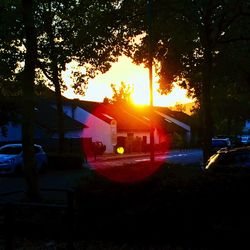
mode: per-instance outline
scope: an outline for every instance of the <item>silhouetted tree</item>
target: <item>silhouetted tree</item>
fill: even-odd
[[[100,1],[91,1],[87,0],[81,1],[73,1],[52,0],[48,1],[37,1],[37,24],[39,28],[38,44],[39,50],[39,66],[46,79],[50,81],[54,87],[55,91],[58,116],[59,146],[59,151],[63,152],[64,132],[62,98],[61,93],[66,87],[62,77],[62,71],[65,70],[67,64],[73,61],[78,64],[79,69],[73,71],[71,76],[72,82],[71,84],[77,94],[84,95],[89,79],[94,77],[99,72],[106,72],[110,67],[110,63],[115,61],[117,56],[121,53],[121,49],[122,39],[117,38],[123,34],[114,31],[115,24],[113,21],[117,15],[118,11],[117,7],[118,1],[110,1],[106,2]],[[79,68],[84,67],[84,71]]]
[[[118,57],[121,53],[125,43],[122,38],[124,35],[123,31],[115,29],[118,24],[114,21],[120,13],[118,11],[119,1],[92,1],[88,0],[80,1],[45,0],[41,1],[34,1],[33,6],[35,15],[34,22],[37,32],[37,39],[38,55],[35,63],[36,75],[36,84],[45,84],[54,87],[55,91],[58,115],[59,147],[59,151],[63,151],[64,132],[62,102],[61,93],[67,88],[62,78],[62,72],[66,69],[66,65],[72,61],[77,62],[79,67],[83,66],[85,70],[77,70],[72,73],[72,86],[77,93],[84,95],[89,79],[94,77],[97,73],[103,73],[109,69],[112,62],[116,61]],[[20,1],[7,1],[1,2],[1,17],[4,25],[0,25],[1,37],[0,47],[1,51],[0,66],[1,71],[0,76],[1,86],[0,91],[12,95],[21,93],[20,82],[19,77],[23,70],[22,63],[24,60],[26,45],[20,11]]]
[[[167,1],[163,0],[152,0],[153,14],[151,18],[152,26],[152,52],[155,59],[158,63],[155,64],[157,73],[161,76],[159,83],[163,93],[167,93],[171,90],[173,81],[178,80],[180,85],[186,88],[191,96],[196,97],[200,104],[202,119],[203,134],[204,160],[206,160],[210,154],[211,138],[213,134],[213,124],[211,100],[212,96],[212,91],[216,86],[218,74],[215,70],[220,68],[219,59],[224,55],[226,48],[225,44],[239,42],[248,43],[249,39],[249,1],[238,0],[222,1],[207,0],[205,1],[191,0],[181,1],[171,0]],[[139,31],[143,33],[147,32],[146,8],[145,3],[139,0],[123,1],[122,7],[126,13],[128,21],[128,34],[135,34]],[[130,48],[130,54],[137,63],[143,63],[147,65],[148,51],[147,47],[149,38],[148,33],[142,39],[140,45],[136,44],[132,53]],[[229,74],[230,70],[227,70],[224,74]],[[245,52],[247,52],[247,46],[245,45]],[[224,59],[224,64],[227,63]]]
[[[73,85],[77,92],[81,92],[82,87],[86,85],[89,78],[94,77],[96,73],[107,71],[110,67],[110,63],[114,62],[124,46],[122,37],[123,33],[114,29],[115,23],[113,19],[117,14],[117,1],[51,1],[35,1],[30,0],[17,1],[5,0],[0,3],[0,76],[0,88],[1,94],[8,95],[23,95],[23,138],[25,169],[28,186],[28,193],[31,198],[39,197],[38,183],[35,168],[33,141],[33,133],[34,119],[33,115],[34,107],[34,93],[35,83],[41,83],[42,75],[44,78],[44,82],[50,81],[56,86],[57,98],[60,102],[60,92],[63,87],[63,83],[61,80],[61,72],[65,69],[65,65],[73,60],[78,61],[79,65],[86,66],[86,70],[84,74],[76,74],[76,80],[82,79]]]
[[[34,22],[34,17],[33,0],[22,0],[22,11],[23,21],[26,43],[25,63],[23,72],[22,77],[22,86],[23,106],[22,119],[23,123],[22,128],[22,135],[23,151],[24,167],[25,177],[28,185],[27,188],[27,195],[30,199],[35,200],[40,198],[38,182],[38,175],[37,171],[35,158],[33,134],[34,134],[34,101],[35,71],[37,56],[37,49],[36,32]]]
[[[118,85],[118,89],[115,84],[111,84],[112,92],[113,90],[113,95],[111,99],[110,100],[111,103],[122,104],[127,104],[131,103],[132,100],[130,99],[132,98],[131,95],[133,92],[133,87],[130,85],[123,82],[121,82],[119,86]]]

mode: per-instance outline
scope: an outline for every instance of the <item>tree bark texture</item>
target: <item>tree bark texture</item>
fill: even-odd
[[[35,72],[35,68],[37,57],[37,47],[36,34],[34,25],[33,12],[33,0],[22,0],[22,9],[23,21],[25,30],[26,42],[26,47],[25,64],[24,68],[22,85],[23,103],[22,102],[23,107],[22,120],[23,118],[22,129],[22,141],[23,147],[24,169],[25,177],[27,185],[27,197],[32,200],[39,199],[40,195],[38,183],[38,175],[36,165],[35,155],[34,148],[34,90]]]
[[[203,136],[203,162],[206,163],[211,153],[211,144],[213,133],[213,123],[211,105],[211,95],[212,73],[213,62],[212,49],[213,45],[212,34],[212,29],[211,12],[209,6],[204,19],[204,28],[202,37],[201,41],[204,49],[203,76],[202,93],[202,101],[201,99],[203,110],[202,108]]]
[[[50,9],[50,14],[49,19],[47,23],[47,29],[49,40],[50,48],[51,64],[52,74],[52,78],[55,89],[56,100],[57,114],[57,122],[59,138],[58,145],[58,151],[61,155],[64,151],[64,146],[65,142],[64,137],[64,125],[62,99],[60,82],[58,74],[59,73],[58,68],[58,62],[56,50],[56,45],[54,41],[54,35],[52,23],[52,19],[51,13],[52,11]]]

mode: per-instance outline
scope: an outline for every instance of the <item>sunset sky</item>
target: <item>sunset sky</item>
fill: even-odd
[[[149,104],[149,72],[147,68],[133,64],[131,59],[125,56],[119,58],[118,63],[114,63],[110,70],[104,74],[98,76],[94,79],[89,81],[88,89],[85,96],[76,96],[70,87],[64,94],[67,98],[78,98],[84,100],[86,100],[102,102],[105,97],[111,98],[113,94],[111,86],[110,87],[111,83],[119,85],[122,81],[133,86],[134,90],[132,97],[135,104]],[[173,106],[177,103],[179,104],[183,104],[192,102],[193,101],[186,96],[186,90],[182,89],[179,87],[175,87],[173,91],[168,95],[161,95],[157,92],[158,86],[156,77],[154,77],[154,95],[153,99],[154,106]],[[70,83],[69,73],[65,71],[64,80],[69,87]]]

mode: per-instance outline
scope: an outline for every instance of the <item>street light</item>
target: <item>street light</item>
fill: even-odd
[[[153,62],[152,43],[152,23],[153,15],[152,0],[147,0],[147,11],[148,31],[148,38],[149,36],[148,43],[148,58],[149,76],[149,80],[150,100],[150,112],[151,116],[150,123],[150,158],[151,162],[154,162],[155,155],[154,154],[154,133],[153,114]]]

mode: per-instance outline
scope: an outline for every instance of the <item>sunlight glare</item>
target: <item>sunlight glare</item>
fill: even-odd
[[[138,105],[149,105],[149,72],[147,68],[134,64],[131,59],[125,56],[121,56],[117,62],[113,64],[110,70],[104,74],[101,74],[90,80],[86,92],[85,96],[75,95],[71,87],[70,70],[70,66],[64,73],[63,78],[66,83],[68,90],[64,92],[64,96],[71,98],[78,98],[84,100],[89,100],[98,102],[102,102],[105,97],[112,98],[113,94],[111,84],[118,86],[123,82],[133,87],[134,91],[131,96],[134,103]],[[167,95],[161,95],[157,90],[159,86],[157,82],[158,78],[154,74],[153,85],[153,89],[154,93],[153,98],[153,102],[154,106],[173,106],[177,104],[183,104],[192,102],[194,101],[186,96],[187,91],[183,89],[176,85],[171,93]],[[75,67],[75,64],[72,65]]]

